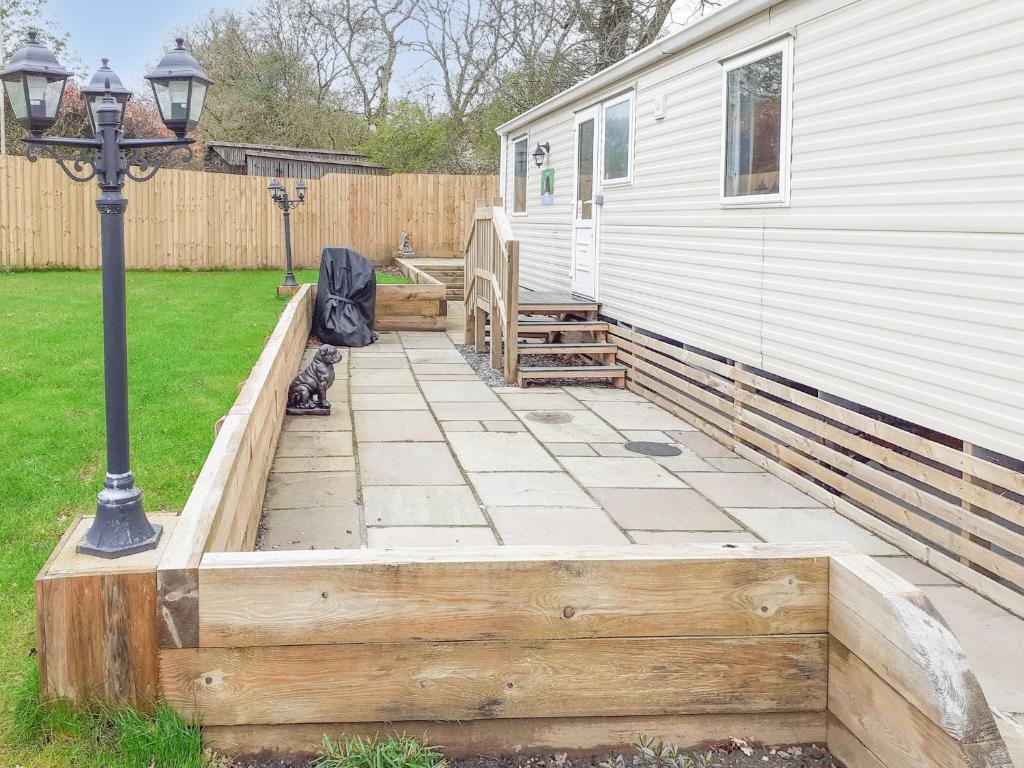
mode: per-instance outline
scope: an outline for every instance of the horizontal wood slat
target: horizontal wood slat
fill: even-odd
[[[334,564],[329,568],[318,562],[239,567],[236,561],[219,567],[216,557],[208,557],[200,571],[200,639],[203,646],[283,645],[428,640],[532,639],[797,634],[826,631],[828,558],[773,559],[549,560]]]
[[[709,741],[723,741],[738,735],[767,744],[824,743],[826,739],[826,714],[819,712],[796,712],[792,713],[771,713],[582,718],[576,717],[477,720],[452,723],[429,721],[417,721],[236,726],[207,726],[204,730],[204,744],[226,754],[248,754],[271,753],[287,757],[308,756],[320,751],[324,734],[332,739],[383,736],[388,734],[426,736],[430,743],[443,745],[445,755],[450,758],[471,757],[482,755],[548,753],[560,752],[588,755],[631,750],[639,734],[653,734],[682,748],[699,745]]]
[[[164,169],[146,184],[130,184],[126,191],[129,202],[125,217],[126,261],[130,269],[280,268],[283,264],[283,217],[266,192],[268,177]],[[473,216],[474,200],[492,195],[497,186],[497,176],[412,175],[370,176],[331,174],[307,182],[306,202],[291,215],[294,266],[317,268],[324,246],[347,246],[379,263],[390,260],[403,230],[410,232],[414,247],[421,252],[458,253]],[[11,269],[48,268],[97,268],[100,264],[99,220],[94,203],[97,193],[93,185],[72,183],[49,159],[31,163],[23,157],[0,156],[0,198],[18,201],[18,205],[0,205],[0,267]]]
[[[199,648],[161,651],[161,682],[166,699],[179,713],[197,715],[205,725],[232,724],[424,720],[464,720],[535,717],[643,715],[816,711],[825,709],[826,635],[801,636],[521,641],[434,642],[227,649]]]
[[[618,361],[627,367],[627,387],[678,415],[751,460],[777,473],[812,480],[816,499],[825,488],[837,499],[827,505],[861,521],[865,512],[893,525],[898,544],[917,556],[935,549],[933,566],[961,580],[1016,613],[1024,600],[1024,534],[1020,529],[1024,524],[1024,476],[1008,458],[1000,463],[983,458],[971,445],[955,447],[913,432],[793,383],[777,381],[759,370],[694,349],[678,347],[636,329],[613,325],[609,336],[619,347]],[[909,537],[924,546],[907,546]]]

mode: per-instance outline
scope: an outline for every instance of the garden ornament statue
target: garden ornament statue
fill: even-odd
[[[410,234],[404,230],[401,233],[399,247],[398,249],[400,254],[408,256],[414,255],[415,252],[411,245]]]
[[[331,344],[324,344],[318,350],[312,362],[292,380],[288,390],[287,413],[291,415],[330,415],[331,405],[327,400],[327,392],[335,380],[334,365],[342,360],[342,354]]]

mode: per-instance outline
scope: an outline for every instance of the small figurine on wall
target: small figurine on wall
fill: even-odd
[[[331,344],[324,344],[318,350],[312,362],[296,376],[289,386],[286,412],[290,415],[330,415],[331,405],[327,400],[327,392],[335,380],[334,365],[342,360],[342,354]]]
[[[415,254],[415,252],[411,245],[411,241],[409,233],[404,230],[401,233],[398,249],[400,255],[411,256]]]

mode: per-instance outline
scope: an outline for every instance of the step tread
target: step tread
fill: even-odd
[[[619,365],[583,365],[579,366],[519,366],[519,371],[525,374],[534,373],[559,372],[575,372],[584,371],[593,373],[604,372],[624,372],[627,370],[625,366]]]
[[[522,343],[518,345],[518,349],[522,352],[531,350],[550,351],[555,351],[567,348],[575,348],[593,351],[605,351],[610,352],[617,351],[617,347],[614,343],[598,342],[581,342],[577,343],[567,342],[561,343]]]
[[[561,329],[570,330],[574,329],[581,330],[609,330],[609,324],[603,321],[589,320],[535,320],[519,319],[518,324],[520,328],[531,329]]]

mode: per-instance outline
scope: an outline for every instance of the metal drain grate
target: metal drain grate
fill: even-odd
[[[636,453],[649,456],[659,456],[663,457],[674,456],[678,456],[683,452],[676,446],[664,443],[639,441],[626,443],[625,448],[630,451]]]

